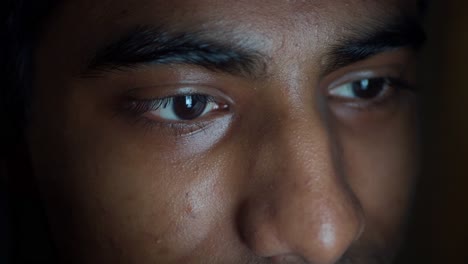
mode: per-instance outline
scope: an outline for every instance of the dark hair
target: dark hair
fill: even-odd
[[[6,233],[1,239],[0,246],[7,251],[5,256],[0,252],[0,262],[10,261],[12,263],[51,263],[53,258],[41,205],[36,196],[37,192],[34,188],[32,181],[24,180],[31,177],[27,160],[18,161],[16,157],[24,157],[28,160],[24,139],[24,130],[27,125],[29,104],[34,75],[33,63],[35,48],[45,20],[59,2],[59,0],[5,0],[0,11],[0,38],[2,42],[0,56],[0,74],[3,78],[0,87],[0,117],[3,125],[0,131],[0,199],[4,202],[0,203],[0,231]]]
[[[0,103],[1,117],[7,129],[2,129],[1,139],[5,142],[2,142],[2,156],[7,154],[8,146],[10,146],[22,138],[22,132],[27,122],[27,110],[28,102],[31,97],[31,88],[33,81],[33,56],[39,33],[44,21],[59,1],[57,0],[7,0],[1,17],[5,19],[4,25],[6,29],[1,31],[1,39],[4,45],[3,52],[0,58],[4,82],[0,89]]]

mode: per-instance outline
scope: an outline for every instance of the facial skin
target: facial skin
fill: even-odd
[[[336,51],[349,40],[364,40],[400,21],[402,16],[416,16],[416,3],[411,1],[321,0],[314,1],[114,0],[69,0],[58,8],[45,26],[36,53],[35,81],[29,137],[34,171],[42,193],[56,245],[64,263],[354,263],[387,263],[397,248],[409,204],[416,161],[416,93],[402,83],[414,84],[412,73],[415,52],[405,44],[375,50],[359,59]],[[134,56],[144,38],[144,45],[155,45],[162,55],[152,56],[153,63]],[[168,52],[158,42],[172,38],[168,48],[179,40],[182,44]],[[201,112],[187,109],[190,99]],[[144,31],[146,38],[134,37]]]

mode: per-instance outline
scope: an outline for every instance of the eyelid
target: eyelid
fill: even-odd
[[[328,84],[328,89],[332,89],[339,86],[349,83],[365,79],[385,78],[394,79],[404,79],[403,73],[394,69],[388,69],[382,68],[378,69],[355,71],[349,72],[336,79]]]
[[[175,84],[173,85],[168,85],[148,86],[131,89],[124,94],[123,103],[123,108],[121,108],[121,112],[135,120],[144,120],[146,124],[158,124],[164,127],[177,123],[186,124],[189,128],[190,124],[198,124],[203,123],[222,115],[221,109],[226,114],[231,115],[234,111],[235,106],[232,99],[219,89],[213,86],[194,84]],[[201,117],[190,121],[160,120],[153,118],[150,112],[157,111],[161,106],[179,96],[186,96],[188,95],[200,95],[206,97],[209,102],[213,102],[220,106],[220,111],[213,115],[209,114],[210,118],[206,117]],[[198,125],[194,128],[199,128],[203,125]]]
[[[393,87],[406,89],[410,90],[414,90],[413,86],[410,83],[403,79],[396,78],[384,76],[380,77],[362,78],[361,78],[348,82],[343,83],[339,85],[333,87],[329,89],[329,94],[333,96],[334,95],[338,95],[331,92],[337,90],[338,88],[342,88],[348,85],[351,85],[357,82],[370,81],[382,81],[384,85]]]
[[[125,116],[130,117],[132,121],[137,121],[140,125],[141,123],[146,130],[150,131],[154,128],[157,128],[159,132],[168,132],[178,137],[191,135],[200,132],[217,123],[216,120],[225,120],[225,117],[231,117],[232,113],[230,105],[224,101],[220,101],[212,96],[198,93],[192,93],[192,95],[208,96],[207,101],[210,104],[214,104],[219,105],[219,108],[213,110],[213,114],[207,113],[193,119],[183,119],[175,118],[173,119],[164,117],[153,113],[161,110],[165,112],[165,109],[161,108],[166,102],[170,102],[174,100],[174,97],[181,96],[180,94],[157,99],[145,99],[141,100],[137,99],[130,99],[130,101],[126,101],[125,109],[123,109]]]
[[[124,98],[128,100],[143,101],[147,101],[162,100],[167,98],[188,95],[205,95],[227,103],[233,106],[234,102],[230,97],[222,91],[216,87],[208,85],[198,84],[191,84],[179,83],[181,84],[161,85],[147,86],[134,88],[128,91],[124,94]]]
[[[329,91],[342,85],[366,79],[385,78],[390,80],[394,83],[400,85],[405,88],[413,88],[413,81],[411,77],[408,72],[405,72],[406,69],[404,65],[398,64],[393,65],[388,65],[377,67],[370,67],[358,69],[349,70],[345,72],[340,72],[327,76],[321,80],[319,86],[323,92],[327,95],[329,95]]]
[[[135,109],[133,110],[137,110],[142,113],[148,111],[155,111],[161,108],[166,108],[167,105],[171,104],[176,97],[183,96],[201,96],[206,97],[206,101],[209,102],[215,102],[217,101],[215,97],[209,95],[197,93],[186,93],[184,94],[178,94],[157,98],[144,99],[132,98],[128,98],[128,102],[131,103],[135,103],[142,104],[146,105],[144,111],[142,108],[141,110]]]

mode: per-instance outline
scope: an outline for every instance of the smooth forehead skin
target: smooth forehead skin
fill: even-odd
[[[412,51],[406,48],[385,51],[341,67],[330,67],[330,50],[362,29],[370,29],[416,13],[416,3],[412,1],[369,1],[365,0],[307,1],[198,1],[179,0],[167,1],[147,0],[81,1],[69,0],[58,8],[45,26],[36,54],[35,80],[30,139],[33,167],[43,195],[56,245],[64,263],[356,263],[360,264],[387,263],[398,245],[410,196],[417,158],[415,132],[415,102],[413,92],[403,91],[367,106],[330,97],[330,87],[365,78],[391,77],[409,79],[413,58]],[[252,51],[261,57],[264,72],[260,75],[244,75],[209,69],[188,63],[148,64],[106,69],[93,76],[84,74],[97,54],[135,28],[143,26],[167,30],[169,35],[195,32],[202,38],[223,46]],[[172,122],[154,117],[153,112],[129,113],[129,98],[146,101],[188,93],[209,95],[229,106],[192,121]]]
[[[228,41],[234,41],[253,46],[270,56],[284,48],[293,47],[305,53],[310,53],[318,62],[326,46],[350,33],[351,29],[362,27],[369,27],[376,23],[381,23],[403,14],[413,14],[416,4],[412,1],[334,1],[330,3],[326,1],[280,1],[273,3],[266,1],[238,1],[228,4],[221,1],[149,1],[69,1],[58,13],[60,24],[55,25],[45,34],[61,34],[68,31],[66,44],[68,49],[83,60],[90,59],[89,56],[106,42],[118,37],[136,25],[164,25],[174,31],[191,29],[201,31]],[[81,63],[74,66],[83,66]],[[69,64],[67,59],[64,63]]]

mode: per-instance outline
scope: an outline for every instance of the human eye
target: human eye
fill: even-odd
[[[411,86],[405,81],[397,78],[387,77],[371,77],[367,78],[362,78],[357,80],[353,80],[342,83],[331,88],[328,92],[330,99],[343,102],[351,106],[363,108],[370,106],[374,106],[385,102],[386,100],[391,99],[403,90],[411,90]]]
[[[167,131],[172,132],[177,135],[184,135],[191,134],[197,131],[206,129],[211,124],[219,117],[224,116],[230,111],[230,104],[218,96],[201,93],[185,92],[158,98],[147,99],[129,98],[125,106],[125,111],[131,114],[131,117],[138,121],[142,121],[146,128],[156,128],[163,132]]]
[[[213,112],[221,110],[227,110],[228,104],[219,102],[212,96],[201,94],[187,94],[185,95],[181,95],[171,96],[163,98],[139,101],[134,101],[132,106],[133,110],[142,113],[147,118],[158,121],[165,122],[184,122],[203,118]]]
[[[204,94],[183,94],[181,95],[177,95],[160,98],[145,100],[132,100],[129,105],[129,110],[135,113],[143,115],[146,118],[158,122],[179,123],[195,121],[199,119],[203,119],[213,113],[219,111],[227,111],[230,106],[226,103],[222,102],[213,96]]]

